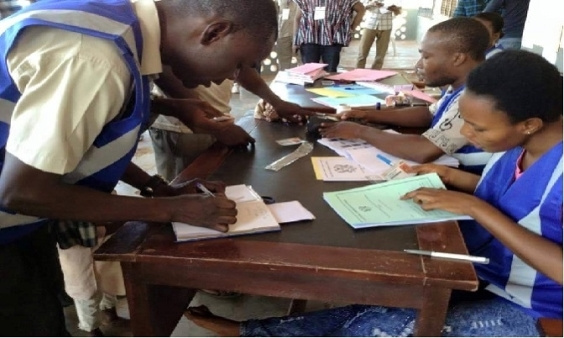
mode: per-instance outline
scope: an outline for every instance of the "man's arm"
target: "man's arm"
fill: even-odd
[[[281,117],[289,120],[296,121],[301,120],[301,116],[307,115],[311,115],[312,113],[295,104],[283,100],[273,92],[260,75],[255,69],[248,67],[243,67],[240,71],[237,80],[243,87],[264,100],[272,106]]]
[[[420,163],[427,163],[435,160],[445,153],[423,136],[412,134],[393,134],[368,126],[366,126],[351,122],[340,122],[329,126],[321,128],[321,133],[324,137],[333,138],[343,138],[350,139],[359,138],[386,152],[398,157]]]
[[[353,11],[357,12],[356,13],[354,17],[353,21],[351,24],[351,31],[354,31],[360,24],[363,18],[366,11],[366,10],[363,4],[359,1],[353,6]]]
[[[166,67],[156,83],[165,93],[172,98],[155,98],[152,103],[154,112],[159,114],[176,117],[184,124],[197,133],[205,133],[213,135],[220,143],[231,146],[245,145],[256,142],[249,134],[240,127],[228,121],[221,122],[212,120],[211,117],[216,117],[224,115],[205,101],[200,100],[194,90],[184,87],[181,81],[176,78],[171,72],[169,67]]]
[[[153,222],[163,222],[178,221],[218,229],[225,229],[225,224],[235,223],[236,212],[234,202],[227,199],[222,195],[211,198],[203,194],[180,195],[168,198],[142,198],[110,194],[83,186],[64,183],[61,175],[45,172],[30,166],[21,161],[7,151],[0,181],[0,204],[7,209],[22,214],[54,219],[74,220],[95,222],[126,221],[133,220]]]
[[[345,112],[341,115],[341,119],[346,120],[352,118],[362,119],[368,122],[378,123],[406,127],[418,127],[425,128],[429,127],[432,121],[432,116],[428,108],[429,107],[411,107],[407,108],[384,108],[381,110],[370,109],[360,110],[353,110]]]

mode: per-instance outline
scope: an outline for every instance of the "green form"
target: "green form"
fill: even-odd
[[[465,219],[470,219],[469,216],[456,214],[441,210],[424,211],[414,200],[401,200],[400,197],[407,193],[422,187],[441,189],[446,189],[439,177],[436,173],[422,175],[399,179],[348,190],[325,193],[322,195],[326,201],[341,217],[355,229],[368,227],[426,223],[448,220]]]

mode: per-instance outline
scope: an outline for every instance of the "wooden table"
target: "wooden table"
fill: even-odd
[[[304,137],[305,128],[254,120],[251,116],[243,118],[243,124],[257,140],[257,146],[251,149],[230,151],[221,147],[213,147],[186,169],[177,179],[183,180],[195,177],[207,177],[224,180],[228,184],[249,183],[260,195],[273,197],[279,202],[297,199],[317,217],[315,221],[282,225],[282,231],[234,238],[183,243],[174,243],[174,236],[170,225],[129,222],[94,253],[95,260],[120,260],[124,274],[134,336],[163,336],[171,333],[190,300],[194,289],[202,288],[232,291],[268,296],[414,308],[419,310],[414,332],[415,336],[438,336],[443,326],[448,303],[452,289],[477,290],[478,282],[471,263],[434,259],[403,253],[403,249],[423,249],[468,254],[456,222],[443,222],[419,226],[387,227],[357,231],[348,226],[322,199],[322,192],[351,188],[364,184],[357,182],[316,182],[309,158],[303,158],[277,172],[265,170],[266,165],[292,151],[296,147],[280,147],[274,140],[295,136]],[[316,145],[312,156],[334,156],[333,152],[322,146]]]

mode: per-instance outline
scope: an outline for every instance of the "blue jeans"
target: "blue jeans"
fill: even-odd
[[[503,38],[498,41],[498,43],[504,50],[515,49],[519,50],[521,47],[522,38],[511,38],[507,37],[509,38]]]
[[[378,306],[352,305],[349,306],[307,313],[299,316],[246,321],[241,324],[241,336],[312,336],[316,337],[325,336],[412,336],[417,312],[413,309],[391,308]],[[441,336],[473,336],[477,337],[492,336],[539,336],[539,332],[536,326],[536,319],[530,316],[518,306],[502,298],[497,297],[488,299],[463,301],[450,305]]]
[[[339,44],[331,45],[307,44],[302,44],[300,47],[300,51],[302,63],[318,63],[321,61],[329,65],[324,68],[328,72],[337,72],[337,67],[340,61],[340,53],[343,46]]]

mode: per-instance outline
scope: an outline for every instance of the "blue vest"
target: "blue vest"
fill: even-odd
[[[452,156],[460,160],[460,169],[479,174],[481,173],[490,156],[481,149],[471,145],[466,145],[456,151]],[[439,122],[443,116],[455,102],[457,102],[465,87],[464,85],[451,93],[447,93],[442,97],[439,105],[431,123],[431,127],[435,127]],[[449,121],[445,121],[442,123],[449,123]],[[473,156],[476,159],[472,159]]]
[[[521,147],[502,153],[495,154],[486,167],[474,195],[486,201],[529,230],[562,246],[563,237],[563,220],[562,216],[563,192],[562,142],[560,142],[524,172],[520,178],[513,180],[517,161],[522,151]],[[490,284],[487,289],[522,306],[534,316],[562,318],[562,286],[534,269],[521,260],[475,221],[465,221],[459,224],[470,254],[489,257],[491,262],[486,265],[474,265],[479,277]]]
[[[9,123],[14,107],[21,95],[14,83],[7,69],[6,58],[12,46],[17,42],[19,34],[28,26],[49,26],[112,41],[116,46],[116,51],[121,54],[131,73],[134,87],[129,104],[124,101],[124,111],[116,118],[105,125],[76,168],[71,172],[62,176],[65,183],[85,186],[102,191],[111,192],[130,163],[136,149],[142,124],[149,120],[150,90],[148,77],[140,75],[140,66],[143,43],[139,22],[129,0],[104,0],[86,1],[64,0],[43,0],[29,6],[12,16],[0,21],[0,53],[4,62],[0,62],[0,153],[0,167],[3,167],[5,151],[10,129]],[[31,231],[44,221],[37,218],[18,214],[2,209],[0,213],[0,244],[8,242]],[[50,114],[47,109],[43,114]]]

